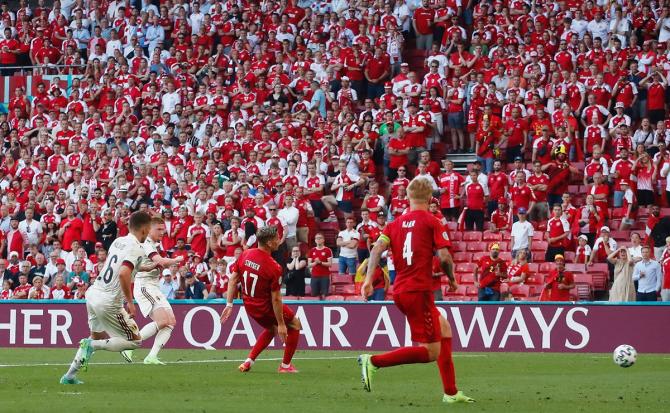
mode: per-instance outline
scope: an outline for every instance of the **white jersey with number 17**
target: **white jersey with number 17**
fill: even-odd
[[[118,238],[113,242],[109,250],[107,258],[103,267],[91,289],[99,293],[113,302],[118,302],[122,305],[123,295],[120,283],[120,271],[122,266],[125,265],[132,269],[134,274],[138,269],[142,259],[146,255],[142,245],[134,235],[130,234],[126,236]]]

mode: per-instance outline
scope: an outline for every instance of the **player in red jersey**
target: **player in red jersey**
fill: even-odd
[[[276,226],[267,226],[258,230],[256,235],[259,246],[243,252],[234,264],[228,285],[227,304],[221,315],[221,323],[225,323],[232,313],[233,301],[237,294],[237,284],[241,277],[243,302],[246,311],[264,330],[258,338],[246,361],[238,367],[241,372],[249,371],[255,360],[259,355],[270,343],[277,333],[285,344],[283,360],[278,369],[279,373],[295,373],[299,372],[290,362],[297,348],[301,326],[300,322],[289,307],[282,303],[280,288],[281,284],[282,268],[272,257],[271,253],[277,250],[279,245],[279,239]]]
[[[433,189],[428,179],[418,177],[413,180],[408,187],[410,210],[397,218],[385,228],[371,252],[368,264],[368,271],[361,291],[362,297],[369,297],[373,291],[374,269],[378,266],[382,253],[390,248],[393,255],[396,274],[393,299],[396,305],[408,320],[413,341],[419,346],[405,347],[384,354],[374,355],[364,354],[359,357],[365,391],[370,391],[373,374],[380,368],[406,364],[437,362],[444,389],[443,403],[475,402],[457,389],[451,348],[452,344],[452,334],[450,324],[439,313],[434,303],[432,289],[432,257],[436,249],[443,272],[449,277],[451,289],[456,289],[456,284],[453,277],[453,261],[448,249],[451,244],[442,224],[428,211]]]

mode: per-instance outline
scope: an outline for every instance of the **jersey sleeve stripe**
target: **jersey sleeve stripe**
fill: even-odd
[[[128,267],[131,271],[134,269],[135,265],[131,262],[127,260],[124,260],[121,265],[124,266]]]

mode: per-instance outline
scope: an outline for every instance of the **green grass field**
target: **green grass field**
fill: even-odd
[[[126,365],[118,354],[96,352],[88,371],[79,374],[85,384],[78,386],[59,386],[58,380],[71,360],[75,350],[0,349],[0,412],[157,412],[186,411],[209,412],[237,411],[282,412],[423,412],[444,410],[468,412],[608,412],[667,411],[670,400],[670,356],[640,354],[636,366],[626,369],[615,366],[609,355],[488,353],[484,354],[457,354],[455,358],[459,388],[478,400],[476,404],[451,406],[442,405],[439,375],[435,364],[404,366],[379,371],[375,377],[373,393],[367,393],[362,390],[355,352],[298,351],[294,364],[301,372],[295,375],[276,374],[280,352],[268,350],[248,374],[238,373],[237,368],[246,351],[163,350],[162,357],[167,366]],[[136,351],[135,358],[141,360],[148,351],[144,349]]]

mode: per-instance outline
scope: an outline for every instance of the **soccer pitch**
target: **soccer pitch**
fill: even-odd
[[[447,406],[441,402],[442,391],[436,364],[404,366],[380,370],[375,376],[373,393],[363,392],[360,380],[360,373],[355,352],[298,351],[294,363],[301,373],[293,375],[277,374],[281,351],[265,351],[249,373],[239,373],[236,368],[246,356],[246,351],[165,350],[160,353],[166,366],[144,366],[141,361],[148,351],[142,348],[134,353],[140,363],[126,364],[118,354],[96,352],[88,371],[78,375],[86,384],[75,386],[58,385],[58,381],[74,355],[75,349],[6,349],[0,349],[0,409],[3,413],[40,411],[59,412],[163,412],[180,411],[217,412],[229,411],[252,412],[428,412],[444,410],[469,412],[615,412],[666,411],[670,398],[667,386],[670,379],[670,356],[640,354],[636,365],[627,369],[616,367],[609,355],[580,354],[494,353],[481,354],[459,353],[455,355],[457,377],[460,389],[477,400],[475,404]]]

